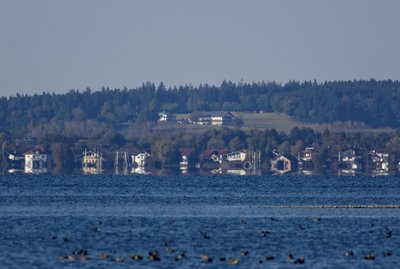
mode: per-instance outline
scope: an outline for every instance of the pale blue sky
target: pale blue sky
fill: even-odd
[[[147,81],[158,83],[162,80],[167,86],[206,83],[219,85],[224,80],[252,82],[259,81],[317,80],[388,79],[400,80],[400,1],[394,0],[238,0],[144,0],[140,1],[130,0],[0,0],[0,95],[7,96],[18,93],[66,92],[70,89],[99,88],[103,86],[113,88],[134,88]]]

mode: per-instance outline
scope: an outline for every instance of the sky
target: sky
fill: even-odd
[[[0,0],[0,96],[49,92],[64,93],[72,89],[84,90],[87,86],[96,91],[102,87],[119,88],[135,88],[148,81],[158,84],[163,81],[166,86],[206,83],[219,86],[223,80],[251,82],[268,81],[286,82],[290,80],[316,80],[320,82],[329,80],[378,79],[400,80],[400,1],[395,0],[185,0],[10,0]]]

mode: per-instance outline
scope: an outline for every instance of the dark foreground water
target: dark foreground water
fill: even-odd
[[[396,177],[228,177],[167,177],[137,176],[120,177],[116,176],[37,176],[15,175],[0,177],[0,268],[236,268],[228,262],[238,261],[241,268],[399,268],[400,264],[400,201],[400,178]],[[149,259],[148,252],[159,252],[160,262]],[[143,260],[132,260],[133,255],[143,256]]]

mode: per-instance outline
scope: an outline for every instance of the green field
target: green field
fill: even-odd
[[[243,128],[250,129],[275,129],[279,131],[290,132],[291,129],[296,126],[300,128],[303,127],[311,127],[311,124],[302,123],[294,121],[289,117],[283,114],[277,113],[235,113],[234,116],[242,118],[244,123]]]
[[[337,122],[330,124],[320,124],[308,123],[297,121],[288,116],[284,114],[278,113],[234,113],[234,115],[242,118],[244,122],[244,128],[253,129],[275,129],[279,131],[288,132],[295,127],[304,128],[308,127],[314,129],[315,131],[322,132],[326,129],[335,132],[390,132],[394,130],[389,128],[383,128],[377,129],[369,128],[360,123],[344,122]]]

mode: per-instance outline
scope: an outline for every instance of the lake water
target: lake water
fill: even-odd
[[[0,177],[0,268],[236,268],[228,262],[238,261],[241,268],[399,268],[400,259],[400,177],[338,177],[324,176],[316,177],[283,176],[237,177],[232,176],[196,177],[172,176],[168,177],[99,175],[89,176],[76,175],[50,176],[9,175]],[[159,252],[160,262],[149,259],[149,252]],[[143,256],[143,260],[132,260],[133,255]],[[80,257],[78,251],[87,253]]]

